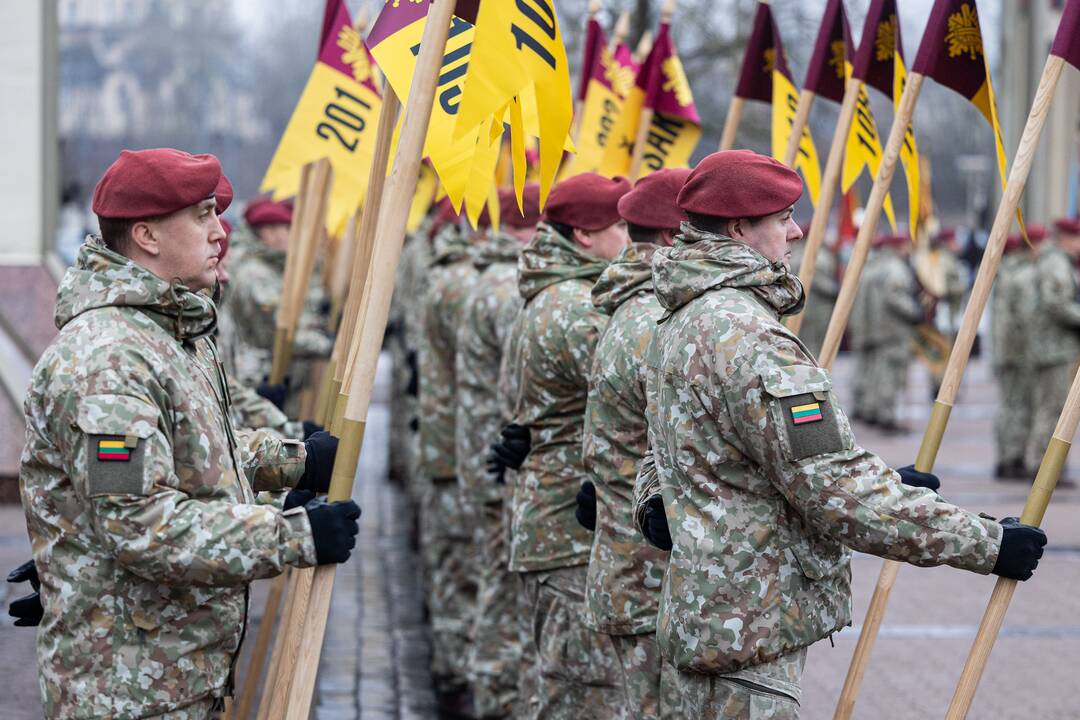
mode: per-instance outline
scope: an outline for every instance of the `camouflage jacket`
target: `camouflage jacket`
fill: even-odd
[[[514,322],[511,343],[517,346],[510,384],[518,390],[514,403],[514,421],[531,429],[531,450],[520,470],[514,491],[510,570],[528,572],[587,564],[593,535],[579,525],[575,517],[576,495],[586,476],[582,460],[584,416],[593,351],[609,319],[593,307],[590,294],[593,284],[608,263],[592,256],[542,223],[532,241],[523,249],[519,261],[519,291],[526,304]]]
[[[850,557],[845,547],[922,566],[946,564],[982,573],[992,570],[1000,544],[1001,526],[947,503],[929,490],[906,487],[881,459],[857,445],[847,419],[837,403],[829,375],[778,318],[799,307],[802,287],[781,263],[772,263],[748,246],[685,226],[674,247],[658,250],[652,259],[655,291],[666,312],[646,354],[649,439],[673,541],[660,604],[657,635],[662,654],[678,669],[717,674],[759,664],[817,641],[850,623]]]
[[[489,446],[497,439],[504,422],[497,391],[503,347],[521,305],[517,284],[517,260],[523,244],[516,239],[500,233],[478,246],[474,263],[479,274],[465,304],[463,321],[458,328],[456,366],[457,405],[456,426],[456,455],[458,479],[472,505],[503,500],[502,489],[493,483],[485,468]]]
[[[1028,365],[1035,358],[1031,356],[1033,327],[1037,324],[1038,302],[1038,287],[1035,264],[1028,250],[1020,249],[1003,256],[993,288],[991,300],[991,323],[992,361],[995,367],[1020,367]]]
[[[472,263],[469,244],[456,225],[448,224],[437,234],[431,265],[428,272],[428,287],[424,302],[423,336],[419,354],[420,376],[419,386],[421,467],[428,478],[453,478],[457,470],[455,455],[455,418],[457,398],[455,372],[455,360],[458,328],[462,322],[466,299],[478,274]]]
[[[922,310],[916,298],[916,285],[914,273],[907,261],[895,250],[888,248],[880,248],[873,251],[866,266],[860,286],[858,300],[863,306],[857,315],[860,325],[857,331],[862,349],[883,349],[899,357],[908,357],[911,353],[911,342],[915,335],[915,327],[923,317]]]
[[[215,326],[214,305],[208,298],[161,279],[90,238],[59,287],[55,316],[60,333],[37,362],[25,402],[26,442],[21,461],[20,486],[33,553],[41,579],[44,614],[37,640],[45,715],[51,718],[142,717],[163,713],[209,696],[224,696],[246,622],[248,582],[279,574],[287,564],[306,567],[316,561],[310,526],[301,507],[287,513],[254,502],[254,490],[278,490],[294,485],[305,468],[303,446],[236,431],[228,419],[228,395],[212,344],[205,339]]]
[[[1033,363],[1039,367],[1068,363],[1075,363],[1080,356],[1080,302],[1078,298],[1078,279],[1075,264],[1066,253],[1051,242],[1045,242],[1041,248],[1036,263],[1036,279],[1038,291],[1038,304],[1031,340]]]
[[[667,554],[646,543],[633,522],[633,487],[638,468],[647,447],[646,405],[644,355],[663,310],[652,291],[651,258],[658,246],[649,244],[632,244],[606,268],[591,292],[594,306],[611,318],[595,350],[590,378],[584,428],[583,461],[597,492],[597,517],[586,588],[586,621],[593,629],[612,634],[635,634],[655,632],[660,587],[667,564]]]
[[[283,277],[286,253],[268,247],[256,239],[243,227],[234,231],[236,250],[230,268],[232,289],[226,311],[231,314],[237,330],[237,378],[247,385],[257,385],[269,371],[271,364],[277,311],[283,290]],[[320,294],[319,284],[312,281],[294,340],[294,358],[327,358],[332,351],[333,341],[326,331],[317,311]]]

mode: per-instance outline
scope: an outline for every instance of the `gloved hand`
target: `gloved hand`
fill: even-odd
[[[274,384],[268,382],[268,377],[264,376],[263,381],[256,388],[256,393],[276,406],[279,410],[283,410],[288,393],[290,383],[287,378],[284,383]]]
[[[648,500],[644,511],[643,534],[649,543],[661,550],[670,551],[673,545],[663,503],[663,498],[658,495],[652,497]]]
[[[486,460],[486,470],[488,474],[492,476],[494,482],[499,485],[505,485],[505,477],[506,467],[498,455],[494,452],[494,445],[492,445]]]
[[[20,627],[35,627],[40,624],[44,612],[39,593],[40,583],[34,560],[28,560],[7,575],[7,583],[19,583],[29,581],[34,592],[14,600],[9,605],[8,614],[15,619],[14,625]]]
[[[309,420],[302,420],[303,440],[307,441],[312,435],[325,429],[324,426]]]
[[[314,492],[307,490],[293,489],[288,492],[283,503],[283,510],[287,511],[296,507],[301,507],[305,505],[317,496]]]
[[[304,443],[307,454],[304,474],[296,485],[297,489],[313,491],[317,493],[326,493],[329,489],[338,443],[338,439],[326,431],[319,431],[311,435]]]
[[[510,424],[503,428],[500,441],[491,446],[491,450],[505,466],[516,470],[520,468],[531,449],[531,435],[528,427],[515,424]]]
[[[409,379],[406,390],[407,395],[413,397],[418,397],[419,381],[419,374],[418,359],[416,351],[409,351],[406,356],[406,360],[409,371]]]
[[[992,572],[997,575],[1021,581],[1027,581],[1037,567],[1039,558],[1043,556],[1043,548],[1047,542],[1047,537],[1044,531],[1039,528],[1021,524],[1016,517],[1007,517],[999,522],[1004,528],[998,557]]]
[[[412,433],[418,433],[420,428],[419,418],[413,417],[409,419],[408,425],[409,429]]]
[[[594,484],[590,481],[586,479],[582,484],[576,498],[577,505],[575,513],[576,518],[579,524],[587,530],[595,532],[596,524],[596,517],[597,501]]]
[[[329,503],[315,498],[304,505],[311,527],[318,565],[346,562],[356,544],[355,536],[358,532],[357,520],[361,514],[359,506],[352,500]]]
[[[896,470],[900,476],[903,483],[909,486],[927,488],[936,492],[940,487],[940,480],[935,474],[921,472],[916,470],[913,465],[908,465]]]

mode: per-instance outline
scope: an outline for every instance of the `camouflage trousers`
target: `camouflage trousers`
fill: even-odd
[[[659,720],[662,706],[669,706],[677,704],[677,697],[660,699],[662,666],[666,664],[660,653],[655,633],[643,633],[632,635],[611,635],[620,665],[622,682],[626,697],[626,717],[630,720]]]
[[[907,384],[908,367],[910,360],[907,356],[896,352],[895,348],[887,347],[867,350],[865,382],[862,393],[863,409],[862,416],[876,423],[889,425],[897,423],[899,404]]]
[[[624,694],[619,681],[620,668],[611,637],[587,628],[581,620],[586,611],[584,593],[587,565],[524,574],[527,591],[533,610],[533,640],[536,646],[538,675],[536,712],[532,717],[545,719],[605,720],[624,717]]]
[[[995,371],[999,394],[999,403],[995,423],[995,436],[998,464],[1007,464],[1024,461],[1031,432],[1034,411],[1032,374],[1025,367],[1018,365],[997,367]]]
[[[798,337],[816,358],[821,349],[833,309],[833,304],[831,300],[811,294],[808,300]]]
[[[518,574],[519,585],[517,595],[517,617],[518,638],[521,651],[521,659],[518,676],[517,697],[513,717],[524,719],[536,717],[539,700],[537,693],[540,672],[533,629],[533,604],[531,598],[529,583],[525,574]]]
[[[223,701],[219,698],[206,698],[185,707],[158,715],[146,716],[146,720],[216,720],[223,709]]]
[[[420,531],[422,559],[426,567],[428,608],[431,618],[433,652],[432,671],[438,690],[460,689],[467,684],[469,647],[468,637],[476,599],[477,589],[471,559],[472,547],[467,516],[462,510],[460,492],[456,482],[438,481],[429,486],[421,513]]]
[[[765,663],[731,673],[711,675],[681,671],[665,663],[662,669],[661,690],[664,701],[660,717],[669,720],[797,720],[801,695],[801,679],[807,651],[802,649]]]
[[[518,622],[518,588],[520,581],[516,574],[507,570],[509,559],[508,529],[504,520],[505,502],[482,504],[476,533],[475,548],[478,585],[477,600],[470,636],[469,677],[473,689],[476,718],[507,718],[513,715],[518,696],[518,682],[521,666],[520,628]]]
[[[1028,465],[1033,468],[1038,468],[1052,436],[1076,371],[1076,365],[1072,363],[1062,363],[1039,368],[1035,371],[1033,384],[1034,408],[1034,417],[1027,452]]]

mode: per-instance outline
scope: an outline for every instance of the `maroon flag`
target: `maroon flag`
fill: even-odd
[[[594,17],[590,17],[587,24],[584,45],[584,54],[579,79],[577,99],[583,101],[586,97],[589,81],[594,75],[594,70],[601,61],[601,53],[607,44],[606,36],[600,24]]]
[[[1050,53],[1058,56],[1080,70],[1080,0],[1069,0],[1063,12],[1057,32]]]
[[[755,100],[768,103],[772,103],[773,89],[772,73],[775,68],[790,80],[792,77],[777,27],[768,4],[761,1],[758,6],[744,56],[739,80],[735,92],[735,96],[750,100]]]
[[[841,0],[828,0],[812,54],[808,66],[804,88],[818,95],[838,103],[842,101],[845,88],[845,61],[853,61],[854,51],[848,20]]]
[[[651,52],[646,62],[649,66],[644,75],[646,79],[644,106],[652,108],[658,113],[678,117],[697,125],[701,124],[691,90],[671,38],[669,22],[661,24]]]
[[[897,52],[903,60],[903,51],[897,10],[895,0],[871,0],[858,49],[855,54],[852,73],[853,77],[878,90],[891,99],[894,94],[894,56]]]

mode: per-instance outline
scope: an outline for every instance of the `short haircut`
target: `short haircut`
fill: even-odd
[[[551,221],[547,221],[547,224],[560,235],[569,240],[573,240],[573,228],[568,225]]]
[[[643,226],[627,222],[627,229],[631,240],[636,243],[655,243],[659,241],[662,230],[658,228],[654,228]]]
[[[132,243],[131,230],[138,219],[126,218],[107,218],[98,216],[101,237],[104,244],[109,250],[125,256],[129,256]]]
[[[760,216],[743,218],[725,218],[688,212],[688,219],[691,225],[700,230],[716,234],[726,234],[728,224],[733,221],[740,219],[745,220],[752,225],[758,224],[764,216]]]

